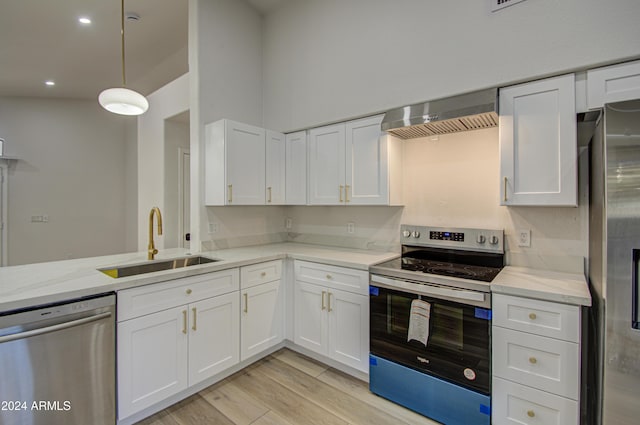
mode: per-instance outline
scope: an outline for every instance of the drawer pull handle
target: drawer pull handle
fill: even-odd
[[[189,295],[193,292],[192,291],[191,289],[187,289],[186,292],[187,295]]]
[[[261,275],[262,278],[266,277],[267,272],[266,274],[266,272],[262,272]]]
[[[529,361],[531,364],[535,364],[537,363],[537,359],[535,357],[531,357],[530,356]]]
[[[326,275],[326,279],[331,280],[333,279],[332,275],[328,274]]]
[[[192,330],[195,331],[197,330],[197,311],[195,307],[193,308],[192,309],[193,317],[193,321]]]
[[[531,417],[529,418],[534,418],[535,416],[535,412],[532,410],[528,410],[527,412],[527,416]]]
[[[324,310],[326,309],[325,302],[325,297],[326,291],[322,291],[322,301],[321,310],[325,311]]]
[[[183,334],[187,334],[187,310],[183,310],[182,312],[183,316],[183,327],[182,332]]]
[[[537,319],[537,315],[535,313],[531,313],[530,312],[529,317],[531,320],[535,320]]]

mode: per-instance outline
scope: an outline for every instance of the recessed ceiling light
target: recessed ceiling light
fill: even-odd
[[[78,20],[81,24],[88,25],[92,22],[90,18],[86,17],[80,17]]]
[[[54,86],[55,84],[55,82],[51,80],[47,80],[49,81],[45,81],[45,84],[48,86]]]

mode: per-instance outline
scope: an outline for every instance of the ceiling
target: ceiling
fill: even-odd
[[[0,0],[0,96],[20,96],[74,98],[95,98],[102,89],[122,85],[120,39],[120,0]],[[140,21],[125,21],[126,63],[127,86],[144,94],[149,94],[188,71],[188,0],[125,0],[125,12],[136,12],[140,17]],[[290,0],[245,0],[263,14],[273,10]],[[78,23],[79,16],[87,16],[93,21],[89,26]],[[55,80],[55,86],[48,87],[44,83],[48,80]]]

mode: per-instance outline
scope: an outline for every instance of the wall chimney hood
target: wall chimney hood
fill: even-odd
[[[397,108],[386,112],[381,125],[382,130],[392,134],[402,139],[410,139],[494,127],[498,126],[498,92],[496,88],[489,89]]]

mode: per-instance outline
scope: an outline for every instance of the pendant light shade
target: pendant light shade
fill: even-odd
[[[121,0],[121,48],[122,70],[122,87],[112,88],[106,89],[101,92],[98,97],[99,104],[104,108],[110,112],[122,115],[140,115],[144,113],[148,110],[149,104],[146,98],[141,94],[133,90],[126,88],[125,59],[125,42],[124,13],[124,0]]]
[[[110,112],[123,115],[140,115],[147,111],[149,104],[146,98],[138,92],[125,88],[110,88],[103,91],[99,94],[98,100],[101,106]]]

